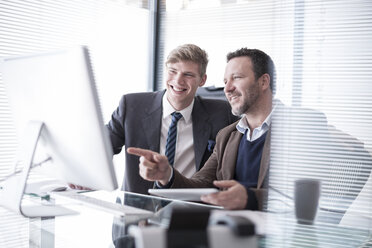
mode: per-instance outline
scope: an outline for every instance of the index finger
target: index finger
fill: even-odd
[[[220,205],[219,199],[222,192],[213,192],[215,193],[211,193],[206,195],[202,195],[201,198],[202,201],[215,205]]]
[[[149,160],[153,161],[153,155],[156,155],[156,153],[150,150],[139,148],[134,147],[130,147],[126,149],[129,154],[140,156],[141,156],[145,157],[148,161]]]

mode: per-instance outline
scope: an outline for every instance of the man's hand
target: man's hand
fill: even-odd
[[[235,180],[224,180],[220,181],[214,181],[214,185],[224,190],[219,192],[209,194],[201,197],[201,200],[207,203],[222,206],[226,209],[233,210],[245,209],[248,200],[248,196],[246,188]]]
[[[138,148],[131,147],[126,150],[130,154],[140,156],[139,171],[139,175],[146,180],[151,181],[159,181],[162,185],[166,185],[171,175],[171,167],[166,156],[160,154],[149,150]]]

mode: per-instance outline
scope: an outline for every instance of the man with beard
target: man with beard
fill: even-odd
[[[200,199],[207,203],[223,206],[227,209],[242,209],[261,210],[267,191],[265,187],[265,180],[269,166],[270,130],[273,109],[272,100],[275,80],[274,76],[275,70],[274,64],[270,57],[261,50],[242,48],[227,55],[227,63],[224,78],[226,96],[232,108],[233,114],[243,118],[221,130],[217,136],[216,143],[213,153],[202,169],[189,179],[183,176],[175,169],[170,166],[166,157],[152,151],[136,148],[128,148],[128,153],[140,156],[140,174],[145,180],[156,181],[159,188],[175,188],[192,187],[196,188],[217,187],[224,190],[204,196]]]

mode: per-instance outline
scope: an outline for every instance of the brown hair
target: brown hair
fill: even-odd
[[[272,93],[275,93],[275,77],[276,75],[274,62],[272,60],[269,55],[260,50],[256,49],[241,48],[233,52],[228,53],[227,56],[227,62],[228,62],[232,59],[237,57],[241,57],[245,56],[250,58],[252,62],[253,66],[253,70],[255,75],[255,80],[256,80],[266,73],[269,74],[270,78],[270,86]]]
[[[199,65],[199,72],[201,77],[202,77],[206,74],[206,70],[208,62],[208,56],[206,52],[204,50],[197,46],[193,44],[184,44],[172,50],[168,56],[165,64],[167,65],[170,63],[176,63],[182,61],[190,61],[195,63]]]

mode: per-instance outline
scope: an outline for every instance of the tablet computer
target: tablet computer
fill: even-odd
[[[148,192],[152,195],[154,195],[178,200],[195,201],[201,201],[200,198],[202,195],[206,195],[212,193],[218,192],[218,189],[214,188],[176,188],[174,189],[149,189]]]

